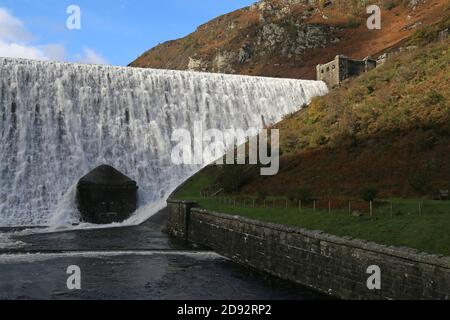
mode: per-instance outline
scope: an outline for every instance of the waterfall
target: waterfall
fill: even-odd
[[[204,127],[223,130],[233,128],[262,128],[263,123],[277,123],[285,115],[298,110],[315,96],[326,94],[328,89],[323,82],[176,71],[32,61],[19,59],[0,58],[0,226],[47,226],[53,224],[70,224],[78,220],[74,202],[75,186],[80,177],[99,165],[108,163],[138,182],[140,189],[140,208],[132,219],[139,223],[159,209],[171,191],[203,167],[199,165],[173,165],[170,156],[174,143],[170,140],[174,129],[182,128],[190,130],[196,121],[201,121]]]

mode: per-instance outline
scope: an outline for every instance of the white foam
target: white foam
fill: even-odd
[[[76,252],[48,253],[34,253],[12,254],[0,254],[0,265],[27,263],[32,263],[51,260],[69,258],[108,258],[128,256],[179,256],[188,257],[196,259],[208,260],[227,259],[214,252],[208,251],[160,251],[157,250],[153,251],[98,251]]]
[[[138,224],[160,210],[170,193],[181,183],[201,169],[203,165],[177,166],[171,163],[171,151],[176,143],[171,141],[172,130],[181,128],[192,129],[195,121],[201,121],[205,129],[238,129],[259,128],[280,121],[283,116],[298,110],[315,96],[327,94],[327,86],[322,82],[175,71],[58,63],[0,58],[0,203],[0,226],[50,226],[54,228],[66,228],[79,221],[79,214],[75,207],[75,186],[79,178],[100,164],[110,164],[138,182],[140,189],[140,208],[124,225]],[[94,226],[81,225],[76,228],[89,228]]]
[[[26,246],[26,243],[13,239],[12,236],[14,236],[14,233],[0,233],[0,250],[7,250],[23,248]]]

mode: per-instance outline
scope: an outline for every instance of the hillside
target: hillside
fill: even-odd
[[[327,96],[314,99],[310,105],[298,113],[290,115],[274,127],[280,129],[281,147],[280,172],[274,176],[261,176],[258,166],[238,165],[210,166],[191,178],[174,194],[174,198],[196,201],[200,207],[219,212],[243,216],[253,219],[322,231],[330,234],[366,240],[388,245],[405,246],[427,252],[449,255],[449,215],[450,201],[431,201],[436,190],[450,188],[450,39],[438,41],[439,31],[450,28],[450,8],[443,8],[432,24],[417,26],[408,39],[400,40],[401,46],[408,49],[396,53],[383,65],[361,76],[347,80]],[[359,43],[355,37],[355,49]],[[369,204],[369,198],[376,201]]]
[[[146,52],[130,65],[136,67],[143,67],[216,72],[309,79],[315,79],[315,65],[332,59],[337,54],[344,54],[353,58],[362,58],[369,55],[377,55],[385,50],[399,45],[414,33],[417,28],[440,20],[447,5],[448,0],[391,0],[379,1],[382,12],[382,30],[369,31],[365,24],[366,17],[364,1],[352,0],[317,1],[313,0],[262,0],[253,5],[217,18],[201,26],[194,32],[184,38],[164,43]]]
[[[308,108],[287,118],[275,127],[280,128],[282,157],[280,174],[272,177],[253,176],[243,181],[240,189],[241,193],[254,194],[260,191],[273,195],[286,195],[297,189],[308,188],[317,196],[341,195],[356,196],[365,188],[374,187],[381,191],[381,196],[411,196],[430,195],[439,188],[447,190],[450,186],[450,91],[450,51],[449,40],[444,42],[428,44],[413,51],[400,54],[381,67],[351,81],[324,97],[315,99]]]
[[[315,65],[333,58],[338,52],[358,59],[398,47],[419,47],[415,50],[397,54],[383,66],[356,79],[351,79],[327,96],[314,100],[310,106],[297,114],[288,116],[280,125],[282,156],[280,173],[273,177],[262,177],[247,168],[232,167],[223,169],[222,181],[232,180],[232,185],[242,194],[255,194],[259,192],[275,196],[285,196],[299,189],[307,188],[317,196],[358,196],[362,189],[370,187],[379,189],[382,197],[399,196],[407,197],[427,195],[440,188],[447,189],[450,182],[449,151],[449,86],[449,61],[448,42],[440,43],[435,42],[438,31],[450,27],[448,1],[428,0],[379,1],[383,9],[382,30],[370,31],[366,28],[363,2],[350,0],[332,1],[267,0],[220,17],[202,26],[195,32],[185,38],[169,42],[150,50],[133,63],[133,66],[211,71],[287,77],[314,78]]]
[[[259,175],[259,168],[255,166],[210,166],[193,177],[174,194],[175,198],[196,201],[202,208],[269,222],[323,231],[330,234],[367,240],[382,244],[414,248],[426,252],[449,255],[450,201],[431,201],[433,193],[439,189],[450,189],[450,41],[429,43],[427,39],[435,39],[435,35],[426,29],[415,33],[414,40],[419,46],[415,51],[399,54],[386,64],[360,77],[350,80],[327,96],[315,99],[309,107],[298,113],[289,116],[275,127],[280,128],[282,153],[280,171],[277,176],[263,177]],[[374,214],[370,214],[368,200],[364,200],[368,190],[380,191],[374,203]],[[450,27],[450,15],[446,24]],[[216,195],[217,190],[225,190]]]

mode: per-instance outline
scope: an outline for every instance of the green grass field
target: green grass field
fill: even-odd
[[[200,207],[214,211],[235,215],[239,215],[258,220],[305,228],[312,230],[321,230],[328,233],[340,236],[345,236],[372,241],[380,244],[410,247],[426,252],[450,256],[450,201],[437,201],[418,199],[382,199],[375,205],[372,218],[367,211],[361,217],[356,217],[350,214],[349,210],[335,209],[330,212],[326,209],[313,210],[311,206],[301,209],[293,204],[289,204],[287,209],[284,204],[285,200],[281,198],[267,198],[266,207],[259,203],[253,209],[253,201],[249,198],[244,207],[243,198],[228,196],[228,204],[224,203],[223,198],[205,198],[200,195],[201,191],[211,184],[214,179],[215,170],[208,168],[187,182],[175,195],[175,199],[197,201]],[[272,208],[274,199],[277,207]],[[237,199],[236,208],[233,202]],[[394,210],[391,209],[391,202]]]

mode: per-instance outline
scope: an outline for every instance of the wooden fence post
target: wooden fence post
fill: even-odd
[[[370,201],[370,214],[371,218],[373,215],[373,203],[374,202]]]
[[[349,213],[351,216],[352,212],[352,204],[350,200],[349,202]]]
[[[313,203],[313,211],[316,212],[316,200],[314,200]]]

